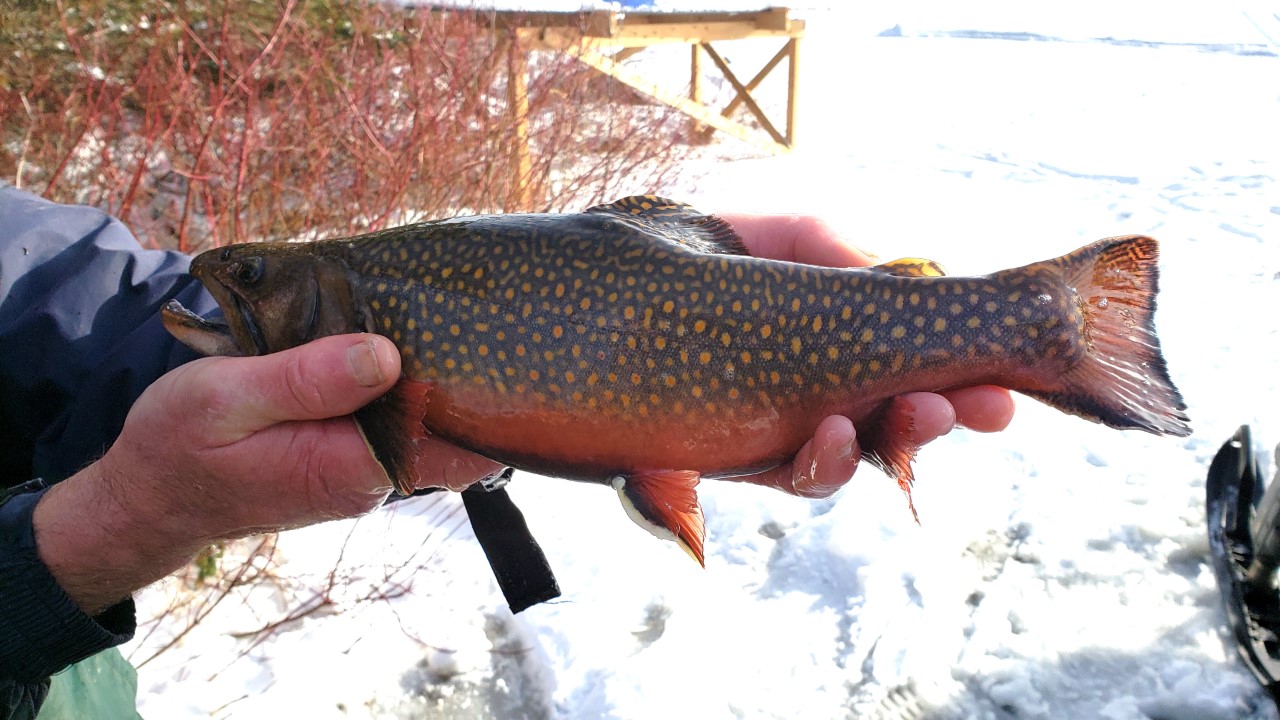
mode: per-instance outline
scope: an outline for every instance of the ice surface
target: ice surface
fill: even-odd
[[[630,524],[609,490],[519,474],[510,486],[566,590],[564,599],[511,618],[448,497],[410,501],[372,517],[284,534],[280,540],[287,590],[261,589],[214,612],[195,631],[141,670],[140,701],[145,717],[900,718],[1276,718],[1276,713],[1223,641],[1227,629],[1207,559],[1203,505],[1204,473],[1215,449],[1242,423],[1252,423],[1267,464],[1280,433],[1280,312],[1280,18],[1260,3],[861,3],[805,12],[800,148],[787,157],[722,159],[737,146],[695,163],[677,186],[654,189],[709,209],[822,214],[856,243],[883,256],[935,257],[953,273],[978,273],[1051,257],[1103,236],[1147,232],[1163,241],[1157,323],[1174,378],[1186,396],[1195,434],[1180,440],[1109,431],[1021,398],[1014,426],[994,436],[957,431],[924,449],[917,468],[918,528],[895,485],[868,467],[834,500],[810,502],[735,484],[703,484],[709,533],[706,571]],[[408,593],[372,603],[353,590],[258,642],[231,635],[275,621],[323,588],[344,544],[343,571],[378,589],[389,576]],[[141,616],[159,612],[173,587],[163,585],[140,594]],[[134,651],[145,658],[159,642],[159,633]],[[733,61],[752,68],[753,54],[740,51]]]

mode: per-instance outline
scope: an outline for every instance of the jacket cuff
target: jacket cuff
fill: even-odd
[[[136,614],[133,599],[128,598],[93,617],[85,614],[58,584],[38,555],[33,528],[33,510],[45,491],[16,495],[0,505],[0,678],[12,678],[20,682],[28,682],[49,676],[87,657],[131,639],[136,629]]]

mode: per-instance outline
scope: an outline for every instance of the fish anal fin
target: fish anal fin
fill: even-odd
[[[1080,360],[1045,387],[1021,391],[1059,409],[1119,429],[1139,429],[1159,435],[1188,436],[1191,431],[1184,401],[1170,377],[1153,322],[1158,288],[1158,241],[1146,236],[1123,236],[1104,239],[1060,258],[1029,266],[1022,271],[1053,270],[1075,294],[1076,305],[1083,318],[1083,349]]]
[[[914,427],[909,404],[900,397],[894,397],[883,405],[858,428],[858,442],[862,449],[862,458],[883,471],[895,480],[905,494],[914,520],[919,524],[919,519],[912,497],[914,478],[912,463],[919,448],[912,438]]]
[[[941,265],[935,261],[921,258],[902,258],[866,268],[866,270],[901,277],[941,277],[946,275],[945,271]]]
[[[401,379],[389,392],[354,413],[357,426],[376,461],[380,464],[398,493],[407,496],[414,492],[418,475],[416,467],[419,453],[418,444],[428,436],[422,421],[426,413],[427,394],[431,387],[431,383]]]
[[[658,470],[637,472],[615,478],[612,485],[618,492],[627,513],[635,522],[659,538],[674,540],[700,565],[705,567],[704,547],[705,537],[704,516],[695,490],[701,476],[695,471]]]
[[[729,223],[715,216],[705,214],[684,203],[652,195],[626,197],[610,203],[591,207],[585,212],[611,215],[644,225],[664,239],[696,252],[715,254],[750,255],[749,251],[737,233]]]

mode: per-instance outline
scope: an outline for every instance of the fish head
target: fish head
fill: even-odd
[[[313,245],[304,243],[246,243],[206,251],[192,261],[190,272],[205,285],[222,309],[231,335],[241,352],[246,355],[261,355],[297,346],[323,336],[365,330],[361,315],[352,299],[351,284],[345,265],[340,259],[326,256]]]

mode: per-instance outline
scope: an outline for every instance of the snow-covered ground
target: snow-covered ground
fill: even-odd
[[[520,474],[510,487],[557,572],[565,597],[514,617],[506,610],[453,496],[411,500],[369,517],[284,534],[277,553],[279,580],[225,602],[181,641],[140,670],[140,710],[149,718],[839,718],[1078,718],[1194,720],[1278,717],[1223,639],[1227,628],[1207,558],[1203,505],[1204,473],[1216,448],[1242,423],[1252,423],[1268,468],[1280,431],[1280,16],[1259,2],[857,3],[849,10],[811,11],[802,57],[800,148],[790,156],[697,163],[679,186],[656,189],[707,209],[820,213],[862,247],[881,255],[935,257],[953,273],[979,273],[1055,256],[1102,236],[1144,232],[1162,239],[1162,292],[1157,322],[1174,378],[1187,397],[1195,433],[1183,441],[1108,430],[1021,399],[1014,426],[996,436],[957,431],[925,448],[917,465],[918,527],[894,484],[867,467],[831,501],[809,502],[738,484],[703,484],[709,532],[706,570],[633,526],[609,490]],[[339,581],[327,604],[256,642],[234,635],[260,628],[313,601],[336,567]],[[141,594],[142,617],[159,612],[177,589],[172,582]],[[163,629],[128,648],[139,661],[168,639]]]

